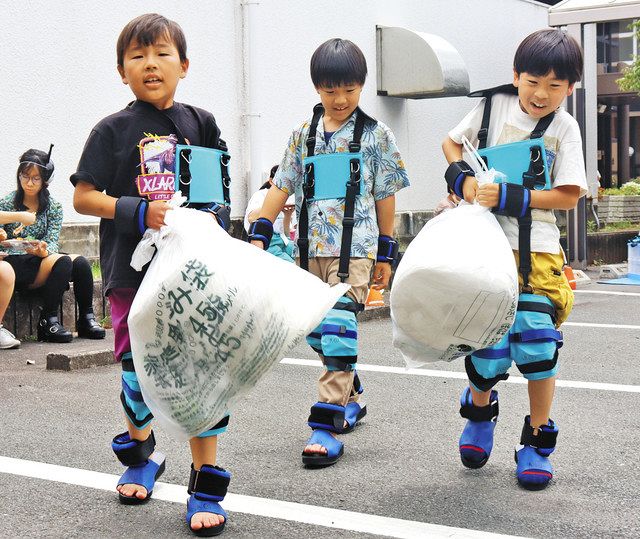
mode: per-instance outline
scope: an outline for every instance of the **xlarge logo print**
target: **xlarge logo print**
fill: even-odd
[[[140,196],[153,200],[169,200],[175,191],[175,160],[177,139],[176,135],[162,136],[147,134],[139,143],[141,173],[135,179]]]

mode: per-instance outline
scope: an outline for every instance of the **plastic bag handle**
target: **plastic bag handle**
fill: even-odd
[[[462,136],[462,144],[464,149],[468,155],[471,162],[469,163],[476,173],[483,172],[489,172],[486,164],[475,148],[468,139],[464,136]]]

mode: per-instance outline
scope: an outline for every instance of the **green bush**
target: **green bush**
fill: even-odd
[[[640,195],[640,177],[635,179],[631,180],[618,188],[609,188],[604,190],[604,195]]]

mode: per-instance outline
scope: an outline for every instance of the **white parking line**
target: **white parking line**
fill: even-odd
[[[607,328],[614,329],[625,329],[640,330],[640,325],[634,325],[612,324],[591,323],[571,322],[566,322],[562,324],[562,327],[568,326],[581,327]]]
[[[424,376],[442,378],[467,380],[467,376],[465,372],[450,371],[408,368],[365,364],[358,363],[356,368],[360,371],[379,372],[403,375]],[[558,379],[556,382],[556,387],[566,387],[570,388],[635,393],[640,393],[640,386],[619,384],[576,381]],[[322,363],[318,360],[311,360],[295,358],[285,358],[279,363],[287,365],[294,365],[310,367],[321,367]],[[502,383],[526,384],[527,380],[523,377],[510,375],[508,379]]]
[[[517,537],[512,536],[412,521],[309,505],[228,493],[222,505],[226,510],[270,518],[274,518],[332,528],[397,538],[417,539],[425,537],[455,539],[506,538]],[[99,472],[0,456],[0,473],[40,479],[109,491],[115,496],[115,488],[119,476]],[[186,486],[157,482],[154,488],[153,499],[185,504],[187,499]]]
[[[574,293],[579,294],[597,294],[608,295],[629,296],[640,296],[640,293],[632,292],[609,291],[593,290],[574,290]]]

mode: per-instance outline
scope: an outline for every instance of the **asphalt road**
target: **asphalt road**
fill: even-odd
[[[390,345],[391,323],[388,319],[361,323],[360,365],[369,414],[356,432],[343,436],[346,454],[335,466],[321,470],[305,470],[299,456],[309,432],[305,422],[309,407],[316,399],[315,380],[321,369],[313,365],[278,364],[233,413],[229,430],[220,440],[218,463],[233,473],[229,500],[230,518],[224,537],[367,537],[474,536],[473,531],[531,537],[640,537],[640,468],[637,463],[640,422],[640,287],[592,284],[580,288],[569,324],[563,327],[566,342],[560,353],[561,371],[552,416],[561,428],[553,459],[556,475],[548,490],[530,493],[517,486],[513,453],[528,406],[526,388],[522,383],[500,382],[501,409],[493,455],[483,470],[466,470],[459,461],[456,443],[464,423],[458,414],[458,397],[465,385],[462,362],[429,365],[427,376],[399,369],[369,370],[367,366],[404,367],[402,355]],[[132,534],[145,537],[188,537],[184,518],[186,491],[170,485],[186,485],[190,461],[187,446],[157,428],[158,448],[167,455],[167,469],[157,490],[158,498],[141,507],[122,507],[111,488],[122,469],[110,450],[110,437],[123,430],[118,394],[120,369],[117,365],[66,372],[45,371],[44,356],[52,347],[28,342],[21,351],[0,351],[0,533],[1,537],[119,537]],[[289,357],[316,360],[303,343]],[[41,478],[38,462],[67,468],[43,467],[50,478]],[[356,531],[362,522],[370,524],[369,534]],[[36,365],[26,365],[26,358],[35,359]],[[422,522],[443,527],[428,529]],[[89,475],[91,470],[111,476]]]

